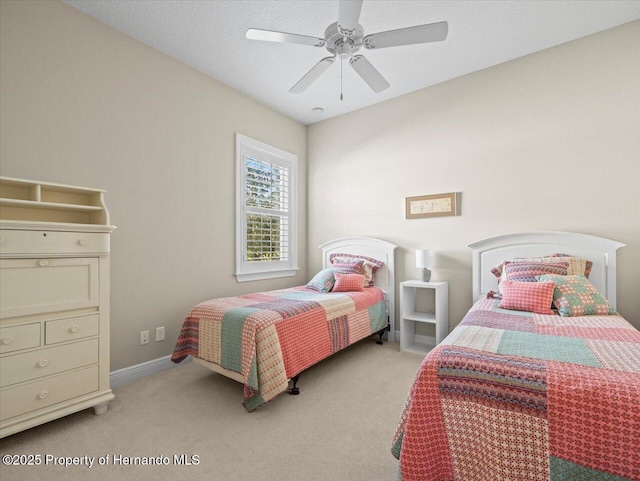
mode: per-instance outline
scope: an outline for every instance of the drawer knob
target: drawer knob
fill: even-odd
[[[4,245],[6,241],[4,237],[0,237],[0,245]]]
[[[10,336],[7,337],[2,339],[2,344],[5,345],[11,344],[14,340],[14,338]]]
[[[38,261],[38,264],[43,267],[48,265],[49,263],[49,261],[45,259]]]
[[[42,400],[47,398],[49,394],[47,391],[42,391],[42,392],[38,394],[38,398]]]
[[[78,239],[78,244],[82,246],[86,246],[88,244],[88,240],[84,239],[80,239],[79,241]]]
[[[71,333],[77,333],[80,329],[81,328],[77,325],[73,325],[75,326],[70,327],[70,329],[69,329]]]
[[[48,364],[48,360],[42,360],[38,362],[38,366],[41,367],[46,367]]]

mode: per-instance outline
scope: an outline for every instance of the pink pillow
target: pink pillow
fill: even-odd
[[[338,272],[334,273],[336,281],[332,290],[332,292],[349,292],[364,291],[365,276],[360,274],[342,274]]]
[[[511,310],[525,311],[550,315],[554,313],[550,308],[553,299],[553,295],[556,284],[555,282],[522,282],[506,280],[502,282],[502,300],[498,307]]]

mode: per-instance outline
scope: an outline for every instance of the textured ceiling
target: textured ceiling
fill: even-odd
[[[360,21],[366,34],[445,20],[449,25],[449,36],[444,42],[361,51],[390,83],[391,87],[379,94],[374,93],[345,61],[343,67],[343,84],[344,100],[340,100],[340,64],[339,60],[303,94],[290,94],[289,89],[320,59],[330,54],[323,48],[247,40],[244,34],[249,27],[322,37],[327,26],[338,19],[338,2],[334,0],[197,0],[124,0],[63,0],[68,4],[101,21],[278,111],[306,125],[351,111],[619,25],[640,19],[640,1],[493,0],[475,1],[364,0]],[[313,107],[323,107],[324,113],[313,112]]]

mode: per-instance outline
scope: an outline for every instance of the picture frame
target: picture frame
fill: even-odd
[[[410,197],[406,197],[406,219],[425,218],[431,217],[456,216],[460,216],[460,204],[461,192],[452,192],[449,193],[426,195]]]

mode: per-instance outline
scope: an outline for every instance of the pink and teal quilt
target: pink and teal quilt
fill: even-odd
[[[499,300],[485,299],[478,301],[452,333],[426,356],[411,389],[393,440],[392,452],[400,461],[400,480],[405,481],[476,481],[499,480],[607,481],[640,480],[640,332],[619,315],[565,317],[499,309]]]
[[[383,291],[377,287],[366,288],[364,292],[322,293],[302,287],[210,300],[197,305],[188,314],[184,322],[172,356],[172,361],[178,363],[190,355],[209,361],[242,375],[244,382],[244,406],[250,412],[288,389],[288,380],[319,361],[385,327],[387,320]]]

